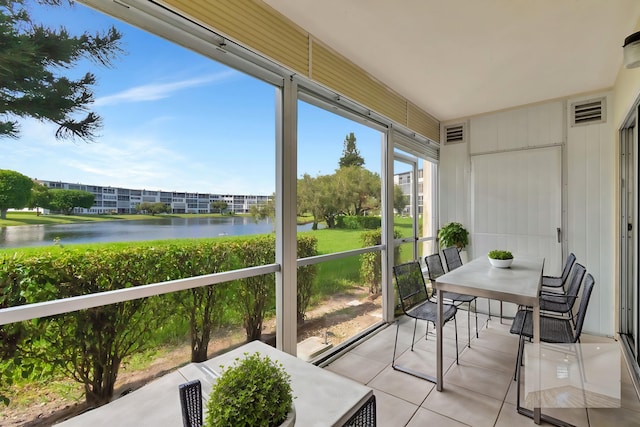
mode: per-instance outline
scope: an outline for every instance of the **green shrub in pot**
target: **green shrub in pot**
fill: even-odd
[[[245,353],[244,358],[237,358],[233,364],[222,371],[221,375],[213,386],[207,404],[207,412],[204,426],[211,427],[275,427],[281,425],[288,417],[293,409],[293,398],[289,375],[280,363],[257,353],[251,354]]]
[[[454,246],[458,248],[459,251],[467,246],[469,233],[463,226],[463,225],[457,222],[450,222],[442,227],[438,232],[438,238],[440,242],[440,247],[446,248]]]

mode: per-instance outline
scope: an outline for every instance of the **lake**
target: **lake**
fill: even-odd
[[[13,226],[0,228],[0,248],[14,248],[52,245],[57,238],[61,244],[70,244],[175,239],[190,238],[207,238],[225,236],[260,234],[266,234],[274,231],[272,220],[262,220],[255,222],[251,217],[195,217],[193,218],[161,218],[149,220],[106,221],[102,222],[46,225]],[[312,224],[298,225],[298,231],[311,230]]]

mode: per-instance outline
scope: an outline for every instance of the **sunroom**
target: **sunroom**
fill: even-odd
[[[637,125],[640,101],[640,71],[623,64],[624,38],[640,30],[640,4],[632,0],[606,1],[416,1],[399,3],[379,1],[341,1],[83,0],[82,4],[250,76],[275,93],[272,169],[275,182],[274,261],[207,275],[58,300],[0,309],[1,325],[266,275],[274,275],[275,308],[273,330],[276,349],[348,377],[372,389],[378,401],[378,425],[417,425],[428,420],[455,425],[510,425],[532,421],[515,413],[511,381],[518,341],[508,330],[518,306],[478,297],[479,334],[473,340],[474,326],[459,315],[460,366],[477,364],[484,375],[451,365],[442,393],[431,384],[402,373],[388,372],[398,314],[392,267],[414,259],[424,265],[424,256],[438,252],[437,231],[447,223],[460,222],[469,232],[469,242],[461,255],[465,264],[497,248],[544,260],[543,275],[558,276],[568,255],[573,253],[596,282],[584,323],[585,342],[615,344],[621,355],[622,408],[603,411],[553,412],[575,425],[632,425],[640,420],[640,357],[638,272],[638,189]],[[301,136],[318,114],[339,118],[356,127],[361,149],[373,153],[366,161],[380,177],[379,201],[380,240],[308,257],[298,257],[296,218],[304,190],[299,183],[304,174],[313,173],[313,146]],[[369,254],[378,255],[379,297],[358,327],[329,345],[330,325],[323,328],[324,336],[305,336],[299,328],[299,276],[306,266],[340,271],[341,261],[358,259]],[[473,419],[458,415],[454,405],[441,396],[448,376],[460,401],[469,398],[460,390],[498,387],[496,408]],[[427,369],[435,368],[435,338],[421,343]],[[394,189],[400,184],[408,200],[402,216],[394,204]],[[450,324],[444,330],[445,357],[451,357]],[[385,380],[408,389],[389,397]],[[376,361],[357,360],[370,352],[384,355],[377,370]],[[396,234],[399,217],[408,233]],[[505,378],[497,387],[488,376]],[[308,344],[322,349],[309,356]],[[503,346],[509,348],[504,353],[488,351]],[[410,333],[409,321],[400,322]]]

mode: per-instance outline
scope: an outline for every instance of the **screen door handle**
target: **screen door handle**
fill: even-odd
[[[557,229],[557,239],[558,243],[561,243],[562,235],[561,229],[559,226]]]

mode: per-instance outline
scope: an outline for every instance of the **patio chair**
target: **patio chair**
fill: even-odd
[[[456,307],[463,304],[467,304],[468,324],[468,345],[470,348],[470,319],[471,303],[474,302],[474,307],[476,331],[476,338],[479,338],[478,329],[478,320],[476,306],[477,300],[475,296],[459,294],[459,293],[445,291],[441,293],[442,298],[452,301]],[[425,263],[427,267],[429,280],[431,281],[434,290],[433,293],[435,297],[437,292],[434,285],[437,278],[444,274],[444,270],[439,253],[437,253],[425,257]]]
[[[571,276],[567,290],[565,294],[560,294],[552,292],[541,291],[540,296],[540,310],[546,312],[558,315],[568,315],[570,320],[575,324],[574,320],[573,311],[574,304],[579,292],[586,271],[585,267],[578,263],[575,263]]]
[[[406,316],[414,319],[414,327],[411,348],[413,352],[417,324],[417,320],[427,320],[427,326],[425,340],[428,335],[428,321],[436,325],[437,319],[437,304],[430,300],[430,297],[419,262],[414,261],[394,266],[393,269],[399,298],[403,312]],[[457,310],[457,306],[450,304],[443,304],[443,324],[452,319],[454,320],[454,324],[456,344],[456,363],[458,363],[458,344],[456,316]],[[425,374],[418,372],[396,365],[395,360],[399,327],[400,322],[398,318],[392,363],[392,367],[397,370],[431,381],[432,379]]]
[[[202,390],[200,380],[193,380],[179,385],[179,392],[181,405],[183,424],[184,427],[199,427],[203,425],[203,411]]]
[[[371,395],[371,396],[359,410],[345,423],[343,427],[376,427],[377,423],[376,418],[376,402],[375,395]]]
[[[542,276],[542,286],[554,290],[558,290],[559,293],[566,293],[564,286],[568,278],[570,273],[573,266],[576,261],[576,257],[572,252],[567,257],[561,276]]]
[[[579,341],[588,305],[595,281],[591,274],[586,274],[585,287],[582,294],[575,324],[575,328],[570,319],[543,315],[540,316],[540,341],[548,343],[578,343]],[[525,338],[533,339],[533,312],[528,309],[520,309],[515,316],[509,332],[520,336],[516,365],[516,372],[514,379],[519,378],[519,372],[522,360]]]
[[[463,264],[457,247],[449,247],[442,250],[444,256],[448,271],[451,271],[459,267]]]

